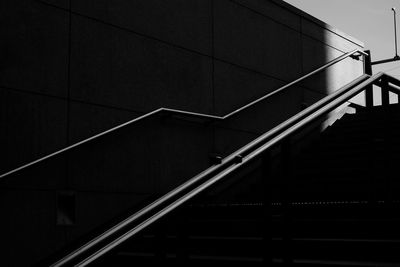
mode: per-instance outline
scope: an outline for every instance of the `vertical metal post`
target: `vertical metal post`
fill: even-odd
[[[382,103],[382,106],[388,106],[390,104],[389,101],[389,90],[388,83],[387,79],[382,79],[381,84]]]
[[[397,45],[397,33],[396,18],[396,11],[394,7],[392,8],[394,19],[394,26],[395,42],[395,58],[396,58],[400,57],[398,56]]]
[[[282,144],[282,156],[283,178],[282,201],[283,237],[283,264],[287,266],[293,264],[293,260],[292,235],[292,215],[291,206],[292,198],[291,194],[292,180],[292,153],[291,140],[289,136]]]
[[[397,42],[397,28],[396,15],[396,11],[394,7],[392,8],[394,19],[394,32],[395,38],[394,36],[395,56],[392,58],[386,59],[372,62],[371,64],[374,65],[386,63],[397,61],[399,61],[400,60],[400,56],[398,55]]]
[[[266,266],[269,266],[272,262],[276,252],[273,248],[272,239],[272,230],[271,228],[275,225],[273,221],[271,204],[272,204],[272,194],[271,182],[275,177],[272,176],[271,152],[267,151],[269,152],[264,152],[262,159],[262,169],[263,193],[263,206],[261,218],[263,222],[262,232],[263,234],[263,245],[264,249],[263,254],[263,259]]]
[[[364,70],[365,74],[372,75],[372,74],[371,55],[370,50],[365,50],[364,52],[368,55],[364,56]],[[366,87],[365,94],[365,101],[366,107],[372,107],[373,105],[373,85],[369,85]]]

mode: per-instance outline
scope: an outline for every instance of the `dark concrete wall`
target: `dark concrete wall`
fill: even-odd
[[[5,157],[0,168],[2,172],[6,171],[160,107],[167,107],[211,114],[224,115],[293,80],[352,49],[362,47],[362,43],[278,0],[153,0],[143,1],[121,0],[4,0],[0,5],[1,34],[0,87],[0,141]],[[300,110],[362,74],[362,63],[348,58],[324,72],[222,123],[217,123],[160,116],[147,120],[43,164],[0,181],[2,209],[10,216],[1,222],[2,229],[12,234],[1,234],[11,245],[7,255],[14,258],[23,239],[25,255],[19,263],[35,261],[138,203],[167,191],[209,166],[209,156],[216,154],[225,156]],[[74,225],[57,225],[58,208],[57,195],[63,191],[73,192],[75,196]]]

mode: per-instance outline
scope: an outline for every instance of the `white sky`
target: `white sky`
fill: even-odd
[[[296,7],[338,29],[365,43],[365,48],[371,50],[372,60],[374,61],[393,57],[395,53],[394,46],[394,33],[393,12],[390,8],[395,7],[397,11],[397,16],[398,52],[400,55],[400,0],[283,0]],[[389,74],[400,78],[400,61],[378,65],[373,69],[374,73],[380,71],[385,71]]]

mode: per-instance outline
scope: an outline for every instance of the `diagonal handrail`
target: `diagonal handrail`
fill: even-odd
[[[237,114],[242,111],[247,109],[284,90],[291,86],[304,80],[349,57],[353,57],[356,54],[367,56],[369,55],[360,49],[354,49],[334,59],[322,66],[295,80],[245,105],[223,116],[219,116],[182,110],[167,108],[162,107],[145,114],[129,121],[114,127],[88,138],[52,153],[4,173],[0,175],[0,179],[49,159],[73,149],[87,143],[109,134],[155,115],[164,112],[188,116],[192,116],[206,119],[217,120],[225,120]]]
[[[317,105],[313,105],[311,110],[310,108],[307,113],[311,113],[295,123],[288,128],[259,147],[255,149],[250,146],[247,150],[243,148],[233,153],[236,157],[241,156],[241,162],[234,162],[209,179],[172,202],[153,215],[143,221],[119,237],[97,251],[78,263],[76,266],[85,266],[103,255],[110,250],[128,239],[140,231],[158,220],[192,198],[241,167],[258,157],[267,150],[306,126],[315,121],[344,103],[364,90],[367,86],[379,81],[382,77],[389,78],[385,74],[379,73],[354,86],[348,86],[339,93],[331,97],[326,97],[325,101],[318,102]],[[268,133],[261,137],[261,139],[267,139]],[[239,152],[247,152],[245,156]],[[287,122],[282,123],[287,125]]]
[[[229,173],[241,163],[241,159],[248,157],[251,153],[265,147],[265,142],[280,136],[291,127],[297,123],[307,118],[322,107],[328,104],[333,100],[341,96],[351,89],[364,84],[372,79],[367,74],[362,76],[317,102],[261,136],[222,160],[221,164],[212,166],[189,180],[168,193],[147,206],[82,246],[69,254],[51,266],[62,266],[82,255],[123,229],[132,223],[136,223],[146,215],[150,215],[146,217],[127,233],[113,241],[107,246],[96,252],[91,258],[90,262],[124,241],[163,216],[190,198],[184,197],[178,198],[180,194],[185,194],[189,189],[192,194],[196,194],[196,186],[201,186],[207,183],[207,187],[214,183],[211,179],[214,177],[220,177],[216,181],[225,176]],[[162,208],[157,212],[156,208]],[[379,76],[375,76],[375,80]],[[154,210],[154,214],[150,213]]]

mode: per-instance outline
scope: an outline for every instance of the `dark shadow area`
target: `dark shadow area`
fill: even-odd
[[[294,80],[348,51],[361,46],[331,31],[319,22],[291,7],[271,1],[153,1],[75,1],[71,0],[17,1],[6,0],[0,12],[4,27],[0,31],[4,40],[0,45],[3,52],[0,67],[0,143],[4,156],[0,169],[3,173],[161,107],[166,107],[221,116],[233,111]],[[43,259],[56,252],[81,244],[212,165],[216,157],[223,158],[360,75],[362,62],[348,59],[222,122],[163,113],[134,124],[18,172],[0,179],[1,207],[5,215],[0,225],[2,239],[7,244],[2,261],[24,266]],[[268,208],[263,203],[265,175],[259,172],[260,162],[255,162],[245,170],[192,202],[194,214],[203,205],[213,207],[214,221],[233,216],[250,202],[253,210]],[[248,219],[260,218],[249,210]],[[219,212],[226,203],[230,210]],[[239,221],[234,231],[242,227]]]

